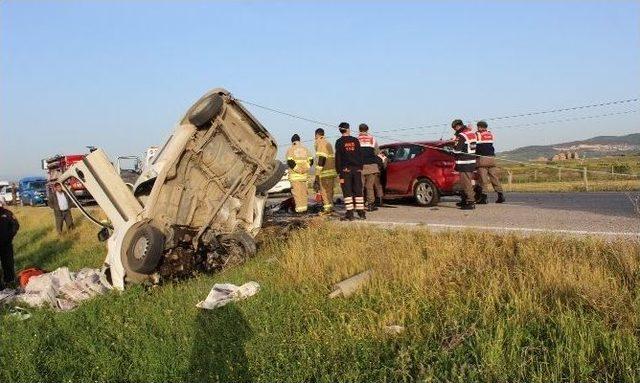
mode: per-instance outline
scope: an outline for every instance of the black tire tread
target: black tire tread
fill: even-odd
[[[135,233],[131,237],[127,245],[126,255],[129,268],[136,273],[145,274],[149,274],[153,272],[161,259],[163,254],[164,238],[163,234],[156,228],[148,224],[137,228]],[[143,236],[146,236],[149,244],[149,247],[145,257],[140,259],[136,258],[133,253],[133,249],[138,239]]]
[[[256,193],[261,194],[265,193],[278,183],[281,179],[283,175],[287,168],[285,164],[278,160],[274,160],[274,170],[271,175],[266,178],[260,182],[260,184],[256,186]]]

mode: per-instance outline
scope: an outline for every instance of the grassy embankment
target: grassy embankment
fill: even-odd
[[[581,170],[586,167],[589,172],[587,176],[589,191],[640,191],[640,155],[623,156],[559,161],[554,161],[543,163],[535,162],[525,165],[500,161],[499,165],[502,169],[501,180],[507,189],[511,191],[536,192],[553,192],[586,191]],[[508,171],[512,171],[512,186],[508,187]],[[562,171],[544,166],[563,167]],[[627,176],[618,174],[625,174],[636,175],[635,177]]]
[[[329,223],[321,223],[294,233],[285,241],[267,237],[255,259],[236,269],[146,290],[138,286],[89,301],[72,312],[56,313],[46,310],[32,310],[33,317],[23,322],[4,315],[0,319],[0,381],[264,381],[444,381],[640,381],[640,244],[626,240],[611,242],[595,238],[566,238],[542,235],[526,238],[479,233],[452,234],[413,230],[356,229]],[[15,241],[18,267],[37,265],[51,269],[64,265],[74,268],[100,265],[105,251],[95,238],[95,230],[85,219],[74,234],[56,238],[48,209],[16,209],[23,228]],[[243,283],[250,280],[258,281],[263,289],[251,299],[213,311],[201,311],[194,307],[216,282]],[[374,269],[371,283],[357,295],[346,299],[327,299],[331,284],[368,268]],[[407,331],[398,335],[384,334],[384,325],[403,325]]]

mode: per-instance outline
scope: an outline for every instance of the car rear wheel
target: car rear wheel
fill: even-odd
[[[187,118],[189,122],[199,128],[206,125],[221,111],[223,104],[223,100],[222,96],[216,93],[204,97],[197,102],[187,113]]]
[[[421,206],[435,206],[439,201],[440,196],[438,191],[434,184],[430,180],[424,179],[420,179],[416,184],[414,188],[414,197],[417,204]]]
[[[163,254],[164,240],[163,234],[156,228],[147,224],[134,229],[135,231],[123,245],[126,250],[126,258],[129,269],[137,273],[144,274],[149,274],[153,272],[158,264]]]
[[[256,193],[260,194],[265,193],[277,184],[282,178],[287,167],[279,160],[274,160],[274,170],[272,174],[266,178],[258,181],[260,183],[256,187]]]

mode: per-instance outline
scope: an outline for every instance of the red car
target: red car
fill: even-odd
[[[381,145],[380,150],[389,158],[386,170],[381,177],[385,191],[385,199],[391,199],[413,197],[418,205],[425,206],[433,206],[437,204],[442,196],[457,194],[457,185],[459,181],[459,173],[454,170],[455,162],[453,155],[444,151],[429,147],[429,146],[441,148],[450,145],[451,141],[431,141],[427,142],[414,142],[389,144]]]

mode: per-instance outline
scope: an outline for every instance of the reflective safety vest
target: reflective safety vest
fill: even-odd
[[[493,133],[488,130],[478,131],[476,133],[477,138],[476,153],[483,156],[494,156],[495,154],[494,145],[493,147],[494,138]]]
[[[293,160],[296,164],[294,168],[289,170],[289,181],[299,181],[306,182],[310,168],[310,164],[312,160],[307,149],[298,141],[293,143],[291,147],[287,150],[286,157],[287,161]]]
[[[366,132],[360,132],[358,138],[361,147],[363,158],[363,164],[378,164],[377,155],[379,151],[378,144],[376,140],[373,136]]]
[[[328,143],[324,137],[319,137],[315,142],[316,159],[315,166],[315,175],[321,178],[337,177],[337,174],[335,164],[335,158],[333,146]],[[323,164],[321,165],[320,157],[324,157],[325,159]]]
[[[476,155],[475,157],[477,140],[476,134],[467,128],[456,133],[456,141],[454,149],[454,153],[456,154],[456,165],[455,170],[464,172],[475,171]]]

